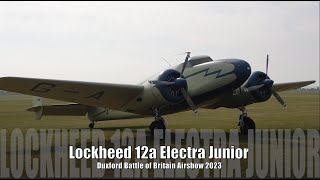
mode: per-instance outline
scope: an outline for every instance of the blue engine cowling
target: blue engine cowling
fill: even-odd
[[[177,85],[179,86],[173,85],[156,85],[155,88],[156,86],[159,90],[161,94],[168,102],[175,103],[181,102],[184,98],[180,88],[181,88],[178,83]],[[160,75],[158,79],[160,81],[166,81],[170,82],[174,81],[178,78],[180,77],[180,72],[177,71],[172,69],[168,69],[168,70],[163,71]],[[187,84],[185,84],[183,88],[185,88],[187,91]]]
[[[266,79],[270,79],[264,72],[258,71],[254,71],[250,77],[249,77],[245,86],[247,88],[253,86],[262,84],[262,81]],[[250,94],[254,97],[256,101],[261,102],[267,101],[271,96],[272,94],[269,87],[265,86],[263,87],[258,89],[250,92]]]

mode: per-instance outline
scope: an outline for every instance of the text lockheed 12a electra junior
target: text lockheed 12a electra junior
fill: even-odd
[[[93,128],[95,122],[100,121],[146,117],[154,117],[154,121],[150,124],[150,129],[153,134],[154,129],[166,129],[165,121],[161,116],[163,115],[172,114],[191,109],[195,113],[197,113],[197,108],[215,109],[220,107],[233,108],[238,108],[242,112],[239,119],[240,132],[247,135],[248,129],[255,129],[255,124],[253,120],[247,116],[245,108],[248,105],[267,101],[273,95],[283,107],[287,106],[277,92],[299,88],[313,83],[316,81],[309,81],[282,83],[276,83],[267,75],[268,67],[268,55],[267,60],[266,72],[256,71],[252,72],[250,65],[245,60],[237,59],[229,59],[213,60],[208,56],[195,56],[190,58],[190,52],[187,51],[185,61],[175,66],[173,66],[155,75],[151,78],[137,85],[100,83],[46,79],[38,79],[18,77],[6,77],[0,78],[0,89],[34,96],[33,106],[27,110],[35,112],[35,118],[40,120],[42,116],[60,115],[63,116],[83,116],[87,115],[90,121],[89,128]],[[49,105],[44,105],[40,97],[64,101],[74,103]]]

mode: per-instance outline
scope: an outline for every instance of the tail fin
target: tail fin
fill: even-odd
[[[43,102],[42,98],[38,97],[33,97],[32,102],[32,106],[33,110],[35,113],[34,119],[36,120],[40,120],[42,118],[43,114]]]

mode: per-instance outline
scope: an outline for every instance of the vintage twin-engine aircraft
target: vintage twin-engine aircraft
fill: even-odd
[[[251,67],[246,61],[238,59],[225,59],[213,61],[209,56],[195,56],[190,58],[190,52],[186,52],[186,57],[184,62],[175,66],[165,70],[151,78],[138,85],[99,83],[57,80],[10,77],[0,78],[0,89],[34,96],[38,96],[33,99],[33,106],[27,110],[35,112],[36,119],[40,119],[44,115],[83,116],[87,114],[90,121],[89,128],[94,128],[94,122],[107,120],[124,119],[155,116],[155,120],[150,124],[150,130],[159,129],[166,129],[165,123],[161,115],[172,114],[191,109],[197,114],[197,107],[215,109],[220,107],[233,108],[239,108],[242,112],[242,117],[246,117],[245,105],[267,101],[273,95],[285,108],[286,104],[276,92],[299,88],[313,83],[316,81],[309,81],[275,84],[269,77],[267,73],[256,71],[251,74]],[[251,118],[240,118],[239,126],[242,133],[246,133],[248,129],[256,128]],[[74,103],[70,104],[48,105],[43,105],[42,100],[37,97],[41,97],[65,101]],[[267,69],[268,67],[268,57],[267,59]]]

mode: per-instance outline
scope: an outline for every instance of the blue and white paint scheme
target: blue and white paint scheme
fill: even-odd
[[[238,59],[229,59],[213,60],[208,56],[197,56],[191,57],[188,51],[185,61],[177,65],[164,70],[138,85],[83,82],[47,79],[37,79],[17,77],[6,77],[0,78],[0,89],[29,95],[36,96],[33,107],[27,109],[36,113],[36,119],[41,119],[42,116],[57,115],[82,116],[87,115],[90,121],[90,128],[93,128],[93,123],[99,121],[145,117],[155,116],[156,121],[161,115],[172,114],[192,109],[197,114],[197,108],[204,108],[215,109],[221,107],[234,108],[238,108],[243,111],[245,106],[255,103],[260,103],[266,101],[273,95],[283,106],[287,106],[276,92],[299,88],[313,83],[316,81],[307,81],[275,84],[266,73],[258,71],[252,72],[250,64],[244,60]],[[54,99],[69,102],[73,104],[44,105],[39,97]]]

